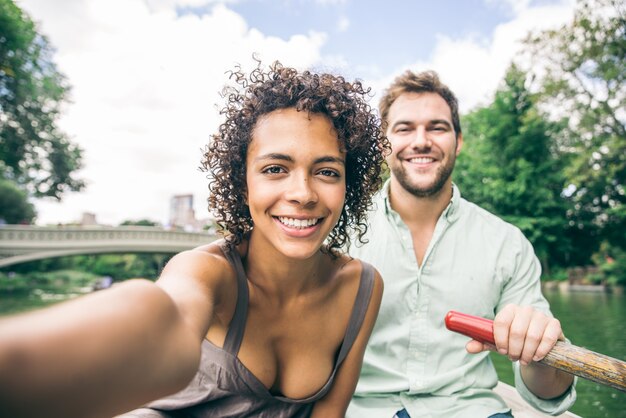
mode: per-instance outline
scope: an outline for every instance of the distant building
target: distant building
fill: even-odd
[[[170,203],[169,228],[178,229],[182,229],[189,232],[198,232],[207,230],[211,233],[215,233],[215,220],[212,216],[201,219],[197,219],[195,216],[194,203],[194,198],[192,194],[186,194],[182,195],[176,195],[171,198]]]
[[[185,194],[183,195],[176,195],[171,198],[170,203],[170,210],[169,225],[172,227],[180,227],[184,229],[195,228],[196,219],[195,218],[195,213],[193,207],[193,201],[194,199],[192,194]]]
[[[91,226],[98,225],[96,218],[96,213],[84,212],[82,214],[81,222],[80,220],[80,225],[85,226]]]

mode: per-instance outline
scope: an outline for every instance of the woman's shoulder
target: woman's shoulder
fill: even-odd
[[[372,280],[374,284],[374,288],[380,288],[382,292],[382,278],[378,271],[370,264],[357,258],[350,257],[349,255],[341,255],[336,261],[338,266],[337,273],[338,282],[345,286],[351,287],[360,285],[361,281]]]
[[[225,253],[227,247],[223,239],[214,242],[181,252],[177,254],[168,262],[161,275],[161,279],[173,276],[178,280],[184,277],[207,284],[211,283],[230,282],[235,271]]]
[[[219,265],[228,262],[224,252],[225,244],[223,240],[219,240],[196,247],[195,248],[183,251],[177,254],[170,260],[169,264],[177,262],[187,264],[191,262],[191,266],[200,267],[204,265],[209,265],[213,268],[215,264]]]

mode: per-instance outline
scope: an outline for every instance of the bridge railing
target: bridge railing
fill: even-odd
[[[66,241],[70,240],[91,241],[132,240],[157,240],[191,242],[203,243],[215,236],[205,233],[170,230],[154,227],[132,226],[115,227],[71,226],[51,227],[23,225],[2,225],[0,229],[0,241],[16,244],[22,241],[26,242],[41,241]]]

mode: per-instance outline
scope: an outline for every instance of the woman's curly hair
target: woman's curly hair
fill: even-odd
[[[390,149],[388,141],[381,131],[379,120],[365,100],[370,91],[358,81],[347,83],[343,77],[329,74],[316,74],[309,71],[299,72],[275,62],[264,72],[259,64],[247,77],[238,66],[230,75],[237,87],[225,88],[221,95],[226,98],[226,105],[220,112],[226,119],[207,146],[202,161],[202,168],[209,173],[209,208],[216,217],[218,224],[225,232],[227,242],[231,247],[239,244],[254,226],[246,201],[246,155],[256,124],[260,117],[278,109],[293,108],[302,111],[326,115],[331,121],[338,135],[340,145],[346,153],[346,193],[344,207],[337,223],[327,238],[327,249],[331,254],[343,247],[349,247],[350,230],[355,231],[361,243],[367,229],[366,214],[371,205],[372,196],[381,187],[381,174],[384,158]]]

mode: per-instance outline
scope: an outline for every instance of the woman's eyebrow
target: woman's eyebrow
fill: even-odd
[[[280,160],[284,161],[293,162],[294,161],[292,157],[288,155],[284,154],[276,153],[269,153],[257,157],[256,156],[255,161],[266,160]]]
[[[343,165],[345,165],[345,159],[343,158],[331,156],[325,156],[323,157],[318,158],[314,161],[316,164],[321,163],[337,163]]]
[[[275,153],[269,153],[256,157],[254,161],[271,160],[278,160],[292,162],[295,160],[290,156],[285,154]],[[325,156],[315,159],[314,162],[315,164],[327,162],[325,163],[336,163],[340,164],[345,165],[345,161],[343,158],[332,156]]]

